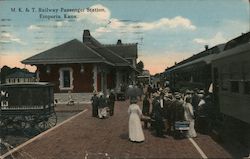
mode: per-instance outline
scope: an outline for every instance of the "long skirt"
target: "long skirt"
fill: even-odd
[[[189,130],[188,131],[187,136],[193,138],[191,137],[196,137],[197,135],[197,134],[194,128],[194,120],[190,120]]]
[[[129,139],[132,141],[137,142],[141,142],[145,140],[144,134],[142,128],[141,121],[138,115],[139,114],[133,113],[132,112],[129,118]]]

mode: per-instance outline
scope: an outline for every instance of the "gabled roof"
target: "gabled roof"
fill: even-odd
[[[123,44],[107,45],[103,45],[103,47],[105,47],[110,50],[120,55],[121,57],[126,58],[136,58],[138,57],[137,52],[137,44],[135,43],[133,44]]]
[[[102,45],[101,43],[91,36],[88,30],[84,30],[83,38],[83,42],[78,41],[80,40],[75,39],[50,49],[33,56],[22,61],[21,63],[34,65],[39,64],[52,64],[75,63],[105,63],[110,65],[119,66],[128,66],[134,68],[125,58],[132,56],[137,58],[137,44],[118,44],[122,46],[115,45],[111,46]]]
[[[90,35],[86,36],[88,37],[84,36],[83,38],[87,38],[88,39],[83,39],[83,43],[84,43],[89,47],[97,52],[103,57],[107,59],[112,63],[117,66],[130,66],[131,64],[125,59],[118,54],[119,53],[114,52],[111,50],[105,47],[103,47],[103,45],[98,41]]]
[[[71,63],[81,63],[100,62],[109,63],[105,58],[101,56],[93,50],[78,40],[74,39],[55,47],[35,55],[22,61],[22,63],[27,64],[52,64]]]

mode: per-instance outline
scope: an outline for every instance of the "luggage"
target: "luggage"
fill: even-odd
[[[175,124],[175,130],[189,130],[189,122],[187,121],[176,121]]]

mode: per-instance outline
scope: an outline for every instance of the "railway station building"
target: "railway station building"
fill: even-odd
[[[66,42],[21,61],[24,64],[32,65],[37,67],[36,74],[39,82],[50,82],[54,84],[55,97],[60,101],[67,100],[62,98],[67,98],[69,91],[74,97],[72,98],[82,98],[92,94],[94,90],[98,92],[102,91],[105,94],[109,92],[113,88],[116,92],[120,92],[121,85],[127,85],[134,82],[137,73],[136,64],[138,55],[137,50],[137,43],[125,44],[119,39],[116,44],[106,45],[102,44],[93,37],[91,35],[89,30],[84,30],[83,33],[82,42],[76,39]]]

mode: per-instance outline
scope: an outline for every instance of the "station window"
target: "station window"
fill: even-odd
[[[62,68],[58,71],[60,72],[60,77],[59,82],[60,80],[60,86],[59,86],[61,90],[69,90],[73,89],[73,70],[70,68]]]
[[[239,81],[231,81],[231,91],[237,93],[239,93]]]
[[[248,82],[244,82],[244,93],[246,94],[250,94],[250,81],[246,81]]]
[[[63,87],[70,87],[70,71],[68,70],[64,70],[63,73]]]

